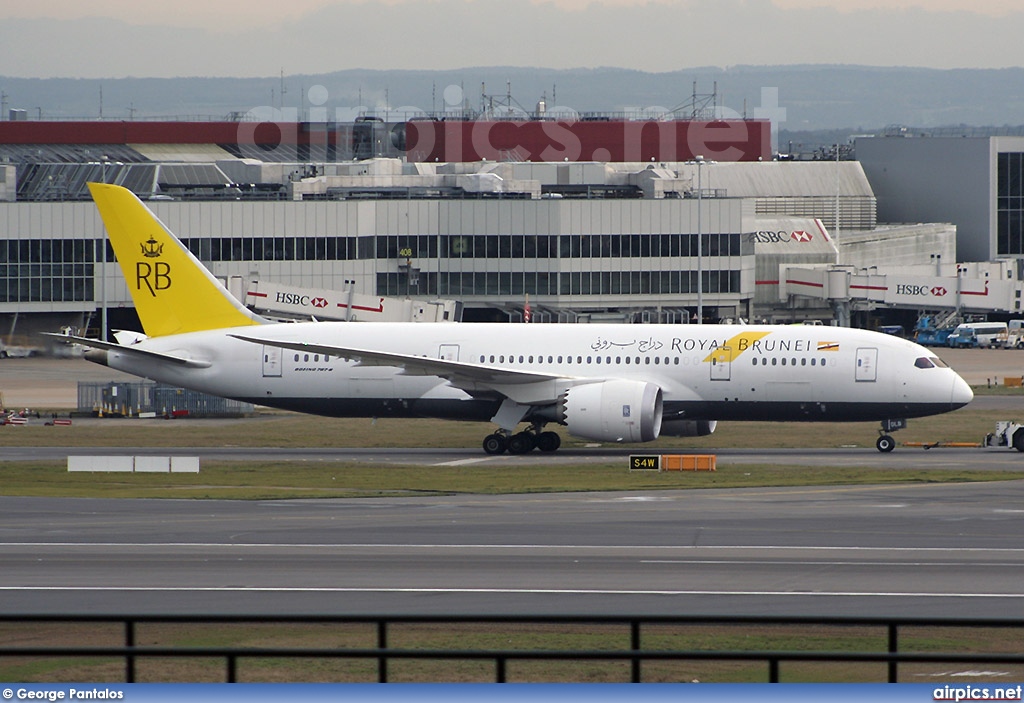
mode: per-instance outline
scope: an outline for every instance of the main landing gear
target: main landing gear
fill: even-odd
[[[906,428],[908,422],[904,419],[889,419],[881,421],[882,426],[879,432],[879,436],[876,442],[876,447],[880,452],[887,453],[892,452],[896,446],[896,442],[892,436],[887,433]]]
[[[484,438],[482,446],[485,452],[491,455],[498,455],[507,451],[511,454],[527,454],[535,448],[543,452],[554,452],[560,447],[561,439],[557,433],[550,431],[542,431],[543,425],[534,425],[529,429],[512,435],[502,428]]]

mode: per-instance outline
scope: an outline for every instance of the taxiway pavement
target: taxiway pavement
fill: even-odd
[[[1024,480],[973,484],[776,488],[626,493],[269,501],[116,500],[0,497],[0,610],[10,613],[217,613],[716,614],[891,615],[999,617],[1022,612],[1024,597]],[[7,448],[4,459],[62,459],[71,454],[179,454],[215,459],[347,460],[387,463],[517,465],[625,457],[623,449],[562,450],[555,455],[485,457],[477,449],[439,450],[176,448]],[[786,450],[717,449],[718,462],[807,464],[1024,469],[1020,453],[1005,450],[901,449],[884,457],[872,449]],[[116,372],[78,360],[0,360],[0,388],[9,407],[73,407],[77,380],[111,380]],[[942,355],[974,385],[1024,373],[1024,352],[1013,350],[942,351]],[[1011,413],[1020,407],[1020,397],[976,399]]]
[[[167,613],[666,614],[762,614],[998,617],[1020,612],[1024,604],[1024,481],[966,484],[782,488],[541,495],[425,497],[339,500],[229,501],[0,498],[0,610],[12,613]]]

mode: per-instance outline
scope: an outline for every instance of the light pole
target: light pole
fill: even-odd
[[[702,167],[704,160],[702,155],[696,155],[695,159],[697,166],[698,173],[697,194],[697,201],[698,205],[697,212],[697,274],[698,279],[697,284],[697,324],[701,325],[703,321],[703,257],[702,234]]]
[[[100,272],[101,302],[101,324],[100,339],[105,342],[107,341],[108,330],[106,276],[107,271],[106,264],[106,236],[100,238],[100,264],[99,268]],[[106,155],[101,155],[102,167],[102,181],[105,185],[107,181],[107,165],[109,160]]]

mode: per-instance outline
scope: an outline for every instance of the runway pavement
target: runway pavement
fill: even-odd
[[[217,613],[712,614],[891,615],[1001,617],[1024,608],[1023,481],[973,484],[755,489],[621,493],[250,502],[0,498],[0,610],[7,612]]]

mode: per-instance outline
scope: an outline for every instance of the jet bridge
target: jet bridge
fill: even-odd
[[[462,305],[459,301],[444,299],[423,299],[399,298],[361,294],[348,289],[344,291],[296,287],[260,280],[244,281],[239,277],[233,277],[228,288],[251,309],[262,315],[279,319],[300,320],[316,319],[321,320],[409,322],[461,322]]]
[[[1012,262],[992,262],[985,264],[959,264],[956,276],[916,275],[870,270],[845,266],[810,267],[802,266],[780,266],[779,301],[788,303],[791,298],[807,298],[826,301],[834,306],[846,307],[850,310],[873,310],[879,308],[950,310],[978,313],[1020,313],[1024,286],[1013,274]]]

